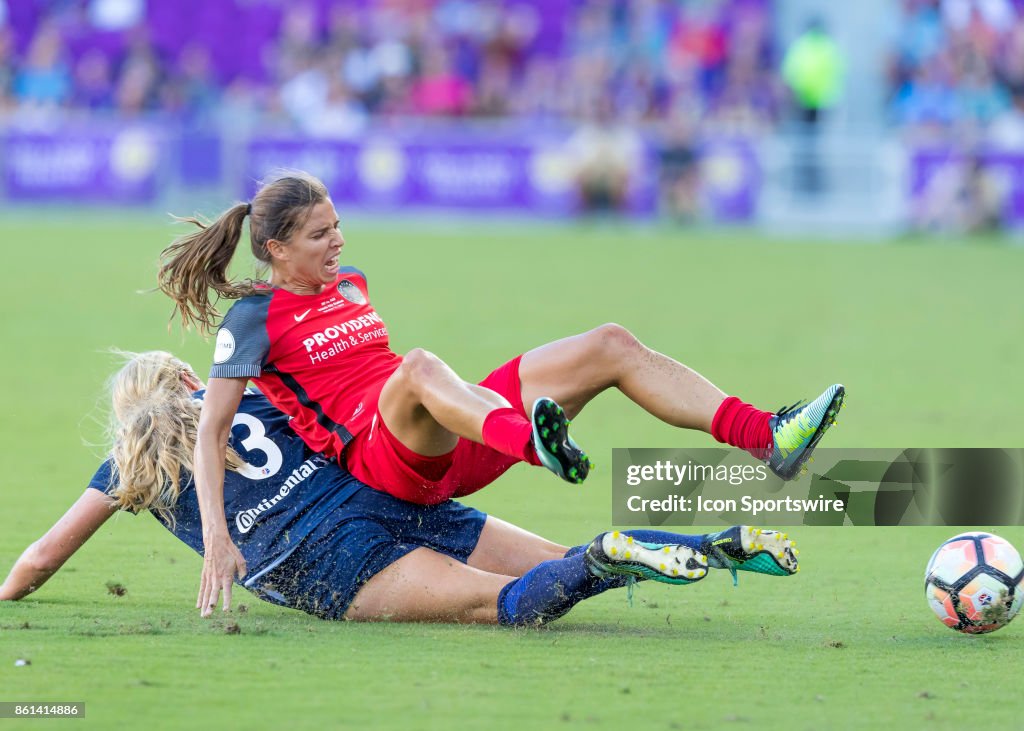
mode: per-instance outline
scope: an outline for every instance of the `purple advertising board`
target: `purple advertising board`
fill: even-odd
[[[337,202],[369,211],[418,210],[462,211],[563,218],[581,213],[581,199],[575,176],[580,151],[569,130],[517,130],[447,126],[415,131],[391,130],[354,141],[300,138],[292,136],[257,136],[245,141],[227,141],[214,131],[200,134],[172,125],[137,124],[125,127],[81,124],[47,132],[9,130],[2,135],[3,154],[0,158],[5,198],[20,202],[60,201],[124,205],[153,205],[164,192],[243,184],[236,194],[251,197],[258,182],[283,168],[307,170],[325,181]],[[755,148],[744,140],[708,139],[695,149],[699,167],[701,206],[707,217],[716,222],[745,223],[755,218],[760,176]],[[658,211],[660,166],[657,146],[641,143],[632,148],[632,169],[623,212],[638,218],[653,217]]]
[[[163,164],[164,133],[160,128],[149,126],[131,126],[112,129],[97,127],[78,127],[43,133],[37,132],[8,131],[3,137],[3,179],[6,198],[17,201],[49,201],[60,200],[122,204],[137,204],[155,201],[157,191],[157,178]]]
[[[252,140],[248,146],[245,196],[253,193],[256,181],[273,174],[274,169],[304,169],[318,176],[327,184],[335,200],[372,209],[409,208],[519,213],[552,216],[566,216],[578,211],[579,203],[564,139],[481,137],[467,136],[454,129],[442,134],[435,132],[428,137],[380,138],[357,142],[297,140],[293,138],[264,137]],[[627,212],[638,216],[651,215],[656,211],[656,172],[651,154],[643,154],[627,199]]]
[[[699,145],[701,198],[705,216],[717,223],[751,223],[757,212],[757,201],[761,186],[761,170],[756,151],[750,141],[739,138],[707,138]]]
[[[925,217],[937,207],[954,209],[957,202],[979,196],[985,198],[972,203],[994,208],[1000,224],[1014,228],[1024,227],[1024,151],[981,149],[970,151],[949,147],[929,147],[915,150],[910,154],[910,197],[917,216]]]

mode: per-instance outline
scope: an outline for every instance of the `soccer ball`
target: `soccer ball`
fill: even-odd
[[[1024,601],[1024,563],[1016,549],[1007,541],[993,534],[982,532],[971,532],[957,535],[944,542],[933,554],[926,568],[925,579],[926,596],[932,609],[945,625],[962,633],[979,634],[992,632],[1008,624],[1019,611]]]

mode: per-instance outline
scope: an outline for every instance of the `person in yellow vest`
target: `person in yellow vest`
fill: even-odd
[[[820,191],[823,186],[816,146],[816,139],[823,111],[833,107],[840,98],[845,70],[843,55],[837,43],[827,32],[821,20],[816,18],[809,22],[805,31],[795,39],[783,58],[782,76],[790,91],[800,119],[805,144],[802,150],[798,150],[797,177],[798,186],[804,192],[815,193]]]

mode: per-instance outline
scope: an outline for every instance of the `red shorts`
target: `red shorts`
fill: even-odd
[[[520,460],[473,441],[460,438],[453,452],[435,457],[426,457],[412,451],[391,434],[377,410],[369,428],[357,433],[345,448],[341,460],[354,477],[368,485],[403,500],[424,505],[438,504],[453,497],[466,496],[489,484]],[[479,384],[500,394],[515,408],[525,415],[519,373],[520,355],[496,369]]]

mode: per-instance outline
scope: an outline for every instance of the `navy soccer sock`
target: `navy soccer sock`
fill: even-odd
[[[543,562],[504,587],[498,595],[498,623],[508,626],[539,625],[561,617],[579,602],[613,588],[618,588],[626,585],[628,577],[597,578],[587,568],[582,551],[570,556],[567,552],[566,558]]]
[[[627,586],[634,577],[622,576],[595,577],[588,570],[583,556],[590,543],[569,548],[563,559],[544,562],[504,587],[498,596],[498,609],[499,623],[503,625],[518,625],[541,624],[561,617],[579,602],[608,590]],[[622,532],[646,543],[682,545],[698,550],[705,536],[672,533],[652,530],[630,530]]]

